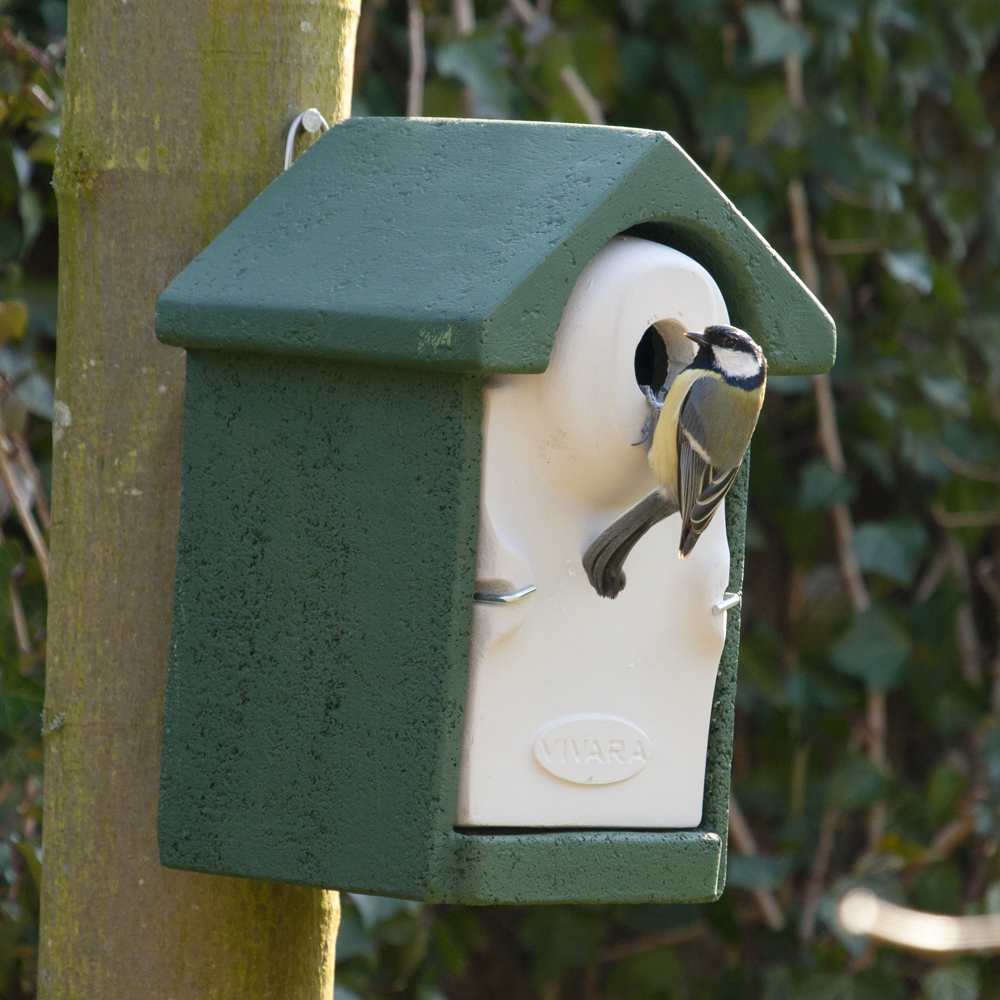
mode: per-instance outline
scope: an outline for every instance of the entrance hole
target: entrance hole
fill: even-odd
[[[668,356],[663,338],[655,326],[651,326],[646,329],[636,349],[634,359],[634,368],[636,381],[639,386],[649,386],[654,394],[658,394],[666,381],[668,370]]]

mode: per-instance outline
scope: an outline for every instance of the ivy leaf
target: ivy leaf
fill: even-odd
[[[948,914],[958,913],[960,909],[963,885],[964,880],[961,871],[951,862],[931,866],[919,874],[913,886],[913,903],[919,909],[935,913]]]
[[[31,874],[37,885],[41,885],[41,868],[40,849],[28,842],[21,840],[16,845],[17,849],[23,857]]]
[[[936,435],[922,431],[919,427],[903,426],[900,439],[899,454],[921,475],[929,479],[943,482],[951,478],[951,472],[941,459],[939,453],[939,441]]]
[[[520,944],[532,958],[532,978],[538,983],[547,983],[569,971],[595,962],[606,932],[604,923],[595,912],[568,906],[534,908],[521,925],[518,936]]]
[[[812,389],[812,381],[810,376],[804,375],[769,375],[767,381],[767,392],[791,396],[808,394]]]
[[[747,95],[749,114],[749,127],[747,133],[748,142],[752,145],[756,145],[764,141],[790,107],[788,103],[784,86],[777,81],[767,81],[749,89]]]
[[[919,557],[927,542],[927,534],[921,523],[912,519],[900,519],[895,521],[867,522],[860,524],[856,531],[853,544],[854,553],[862,570],[876,572],[904,586],[912,584]]]
[[[475,112],[478,117],[499,119],[512,117],[511,87],[505,71],[504,46],[501,38],[496,35],[479,38],[457,40],[439,48],[436,57],[436,67],[441,76],[457,78],[471,91]]]
[[[0,583],[6,584],[11,573],[20,560],[20,553],[12,551],[12,548],[9,543],[5,543],[0,548]]]
[[[924,981],[927,1000],[978,1000],[980,993],[980,980],[978,966],[967,960],[953,962],[931,973]]]
[[[404,912],[413,913],[421,908],[421,904],[410,900],[366,895],[353,892],[350,896],[361,918],[362,924],[366,930],[372,929]]]
[[[950,763],[942,762],[932,770],[926,784],[925,795],[925,807],[929,820],[936,825],[942,825],[955,814],[958,801],[968,783],[968,775],[952,766]]]
[[[977,348],[986,364],[988,383],[992,387],[1000,386],[1000,317],[989,315],[980,315],[965,319],[960,325],[960,330]]]
[[[645,995],[655,994],[662,995],[672,986],[683,984],[685,980],[685,968],[681,963],[675,950],[670,948],[662,947],[646,951],[627,960],[625,964],[625,974],[628,980],[640,988]]]
[[[913,181],[913,168],[909,160],[901,153],[887,143],[875,137],[864,135],[856,137],[854,145],[863,164],[871,174],[898,184],[906,185]]]
[[[31,356],[25,352],[9,345],[0,346],[0,375],[14,381],[20,380],[33,369],[33,362]],[[0,341],[4,340],[4,328],[5,318],[0,310]]]
[[[820,457],[807,463],[803,468],[800,475],[798,503],[801,510],[806,511],[822,509],[839,502],[848,503],[853,499],[854,489],[850,481],[834,470]]]
[[[985,913],[995,915],[1000,913],[1000,881],[994,881],[988,886],[984,896]]]
[[[44,209],[41,199],[36,191],[30,188],[25,188],[19,195],[18,204],[23,226],[23,241],[22,254],[26,254],[34,244],[41,231],[44,219]]]
[[[730,854],[728,859],[726,881],[728,886],[747,889],[764,888],[774,889],[791,874],[795,866],[794,858],[790,856],[768,857]]]
[[[39,135],[27,150],[28,156],[33,163],[43,163],[54,166],[59,137],[44,133]]]
[[[792,1000],[799,995],[792,971],[787,965],[773,965],[763,970],[764,1000]]]
[[[882,256],[882,262],[890,276],[902,284],[910,285],[915,288],[923,295],[929,294],[933,288],[933,278],[931,265],[927,256],[919,251],[885,251]]]
[[[932,716],[936,729],[946,737],[953,737],[959,733],[970,730],[976,726],[981,716],[981,710],[975,699],[971,698],[966,694],[946,690],[935,699]]]
[[[23,402],[31,413],[51,422],[54,415],[54,390],[50,381],[41,372],[33,372],[17,383],[15,391],[17,395]]]
[[[928,376],[921,377],[920,383],[921,388],[928,400],[945,412],[951,415],[961,417],[969,417],[971,410],[969,396],[969,384],[963,379],[946,376]]]
[[[812,42],[808,31],[800,25],[790,23],[783,18],[777,8],[769,4],[747,4],[742,12],[750,38],[752,62],[759,66],[782,62],[790,55],[797,55],[803,59],[811,52]]]
[[[811,0],[810,9],[843,29],[848,31],[856,29],[860,21],[860,14],[855,3],[848,0]]]
[[[885,798],[889,790],[889,783],[886,777],[870,759],[859,755],[845,757],[829,780],[827,787],[827,801],[832,807],[847,810],[860,809]]]
[[[991,782],[995,785],[1000,784],[1000,726],[994,726],[986,731],[983,737],[982,759],[986,765]]]
[[[892,458],[888,450],[882,445],[875,441],[860,441],[856,446],[858,457],[863,461],[870,471],[874,473],[885,489],[890,490],[894,489],[898,480]]]
[[[22,239],[21,230],[7,217],[0,219],[0,263],[4,263],[15,258],[20,254],[22,247]]]
[[[345,906],[342,911],[341,920],[336,940],[336,958],[338,962],[346,962],[361,955],[370,961],[374,961],[377,953],[377,942],[374,934],[368,932],[362,925],[360,915],[355,908]]]
[[[809,976],[803,984],[803,988],[800,996],[806,1000],[856,1000],[856,995],[850,980],[846,975],[829,972],[819,972]]]
[[[25,302],[19,299],[10,299],[0,303],[0,343],[22,339],[27,329],[28,319],[28,311]]]
[[[893,617],[879,605],[874,605],[866,611],[856,614],[848,628],[831,647],[830,657],[834,665],[844,673],[862,679],[870,690],[889,690],[898,683],[901,670],[910,653],[910,638]]]
[[[2,688],[4,699],[15,698],[40,704],[44,701],[45,688],[20,675],[16,662],[13,660],[9,660],[4,663],[2,673]]]
[[[906,1000],[907,991],[901,980],[881,966],[875,966],[863,970],[854,976],[853,983],[854,1000]],[[858,939],[862,944],[862,950],[867,944],[867,939]]]
[[[38,6],[39,13],[44,21],[47,32],[52,36],[65,36],[67,28],[67,3],[63,0],[43,0]]]

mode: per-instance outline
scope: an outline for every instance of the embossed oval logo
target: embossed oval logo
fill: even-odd
[[[574,783],[595,785],[612,783],[628,779],[636,774],[648,763],[651,752],[651,743],[643,731],[623,718],[608,715],[582,714],[558,719],[548,724],[536,737],[533,749],[535,758],[542,767],[555,776]]]

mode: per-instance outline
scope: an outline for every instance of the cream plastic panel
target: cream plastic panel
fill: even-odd
[[[668,381],[694,357],[695,345],[681,333],[729,320],[722,294],[706,270],[682,253],[649,241],[619,236],[604,247],[583,270],[566,307],[548,369],[541,375],[489,376],[484,393],[483,452],[477,589],[501,595],[536,586],[536,592],[511,605],[475,603],[456,826],[521,827],[692,828],[701,820],[708,731],[716,676],[725,636],[726,616],[710,609],[724,597],[731,562],[721,509],[687,561],[678,559],[679,515],[658,524],[637,544],[626,564],[627,588],[613,601],[597,597],[582,571],[582,552],[605,527],[655,486],[645,446],[634,447],[649,410],[634,375],[634,352],[647,327],[655,324],[665,339],[670,363]]]

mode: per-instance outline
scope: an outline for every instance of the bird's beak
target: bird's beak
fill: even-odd
[[[688,338],[703,346],[707,347],[711,346],[704,334],[695,332],[686,332],[684,335]]]

